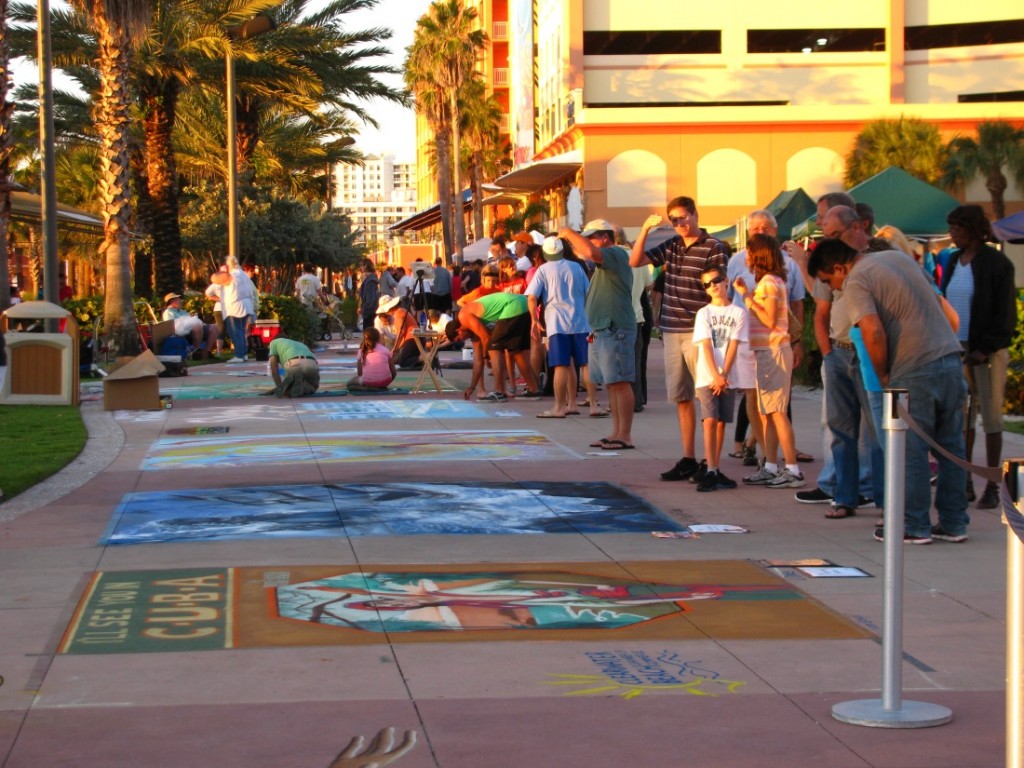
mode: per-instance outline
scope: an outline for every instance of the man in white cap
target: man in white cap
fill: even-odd
[[[161,316],[164,321],[172,320],[174,324],[174,335],[189,339],[193,348],[207,352],[213,347],[219,336],[219,328],[215,325],[207,325],[199,318],[181,307],[181,295],[174,293],[169,293],[164,296],[165,308]],[[204,337],[207,341],[204,347]]]
[[[586,366],[588,362],[588,336],[591,330],[586,315],[585,304],[589,281],[579,263],[563,259],[564,245],[560,238],[552,236],[545,239],[542,249],[545,261],[536,271],[526,291],[532,322],[533,344],[540,345],[546,334],[548,363],[552,377],[555,402],[552,408],[538,415],[538,418],[562,418],[575,411],[574,405],[578,385],[575,366]],[[538,311],[542,306],[543,316]]]
[[[615,226],[606,220],[598,219],[586,224],[581,234],[563,226],[558,235],[567,240],[578,255],[594,262],[596,268],[586,300],[586,314],[592,330],[593,343],[589,352],[591,377],[606,386],[613,423],[612,433],[590,445],[605,450],[614,451],[634,448],[631,432],[635,403],[632,386],[635,375],[635,344],[637,327],[632,298],[633,275],[628,250],[615,244]]]
[[[401,301],[398,297],[380,296],[375,324],[386,343],[392,349],[395,365],[404,368],[415,368],[422,367],[423,362],[413,334],[419,327],[412,314],[400,306]]]

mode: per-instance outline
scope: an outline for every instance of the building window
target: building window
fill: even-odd
[[[965,103],[994,102],[1019,102],[1024,101],[1024,91],[1019,90],[1017,91],[1010,91],[985,93],[965,94],[958,95],[958,103]]]
[[[652,31],[584,31],[584,55],[640,55],[663,54],[721,54],[721,30],[654,30]]]
[[[1024,19],[906,27],[905,32],[905,50],[921,50],[939,48],[991,45],[995,44],[1024,42]]]
[[[885,28],[853,28],[851,29],[774,29],[768,30],[748,29],[747,34],[747,52],[752,53],[791,53],[834,52],[885,51]]]

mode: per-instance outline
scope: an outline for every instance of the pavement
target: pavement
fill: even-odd
[[[649,404],[633,423],[634,450],[608,452],[588,447],[610,427],[602,418],[536,419],[551,400],[467,404],[460,395],[469,371],[445,369],[447,391],[374,398],[343,396],[284,401],[251,393],[266,381],[264,364],[204,366],[185,379],[161,379],[161,390],[175,396],[170,410],[104,412],[95,385],[84,385],[83,414],[90,436],[84,453],[55,477],[0,506],[0,763],[4,768],[217,767],[553,768],[567,765],[656,767],[987,768],[1005,765],[1006,531],[998,511],[971,510],[970,541],[904,547],[902,665],[897,700],[945,706],[952,722],[933,728],[866,728],[833,719],[833,704],[882,696],[883,550],[872,537],[875,509],[841,521],[824,518],[826,507],[797,504],[792,491],[745,487],[698,495],[693,485],[659,480],[680,454],[674,406],[665,402],[660,341],[651,347]],[[821,464],[820,392],[798,388],[792,401],[798,446],[820,460],[803,466],[811,488]],[[316,351],[327,381],[345,381],[352,354],[335,344]],[[663,539],[651,533],[700,523],[739,526],[749,532]],[[815,558],[865,573],[862,577],[812,577],[790,563]],[[1007,433],[1005,456],[1024,455],[1024,439]],[[735,480],[750,471],[723,457],[722,469]],[[199,385],[217,396],[189,398]]]

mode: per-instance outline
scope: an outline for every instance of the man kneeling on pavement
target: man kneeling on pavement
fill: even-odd
[[[472,340],[474,345],[474,362],[472,379],[463,396],[468,400],[484,376],[484,351],[488,352],[496,389],[478,400],[501,403],[508,400],[504,360],[505,351],[509,351],[527,382],[527,392],[520,397],[524,399],[539,399],[541,395],[536,375],[530,362],[531,321],[527,296],[521,294],[493,293],[479,298],[462,306],[457,317],[446,326],[445,332],[450,342]]]
[[[269,345],[269,369],[275,383],[275,396],[281,398],[286,397],[290,398],[307,396],[316,392],[321,381],[317,362],[312,352],[306,345],[279,334]],[[281,376],[281,367],[285,375]]]

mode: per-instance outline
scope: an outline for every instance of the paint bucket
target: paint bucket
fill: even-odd
[[[473,350],[470,346],[462,349],[462,361],[473,361]]]

